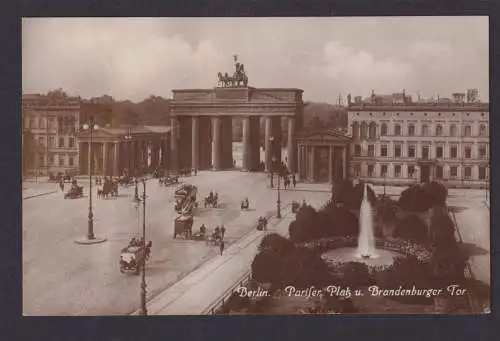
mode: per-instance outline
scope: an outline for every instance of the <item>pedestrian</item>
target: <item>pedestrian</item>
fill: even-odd
[[[295,188],[296,186],[296,178],[294,173],[292,176],[293,187]]]
[[[225,244],[224,246],[224,242],[222,239],[220,242],[220,255],[222,255],[224,250]]]
[[[225,231],[226,231],[225,227],[222,223],[221,230],[221,239],[224,240]]]
[[[62,192],[63,190],[64,192],[64,184],[62,180],[61,180],[59,184],[59,186]]]

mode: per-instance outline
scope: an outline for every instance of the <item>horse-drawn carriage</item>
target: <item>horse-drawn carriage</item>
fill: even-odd
[[[174,239],[179,235],[183,236],[185,240],[186,239],[191,239],[192,235],[192,227],[194,222],[194,218],[191,214],[187,214],[185,215],[181,215],[176,218],[174,222],[174,236],[173,234]]]
[[[213,192],[210,192],[210,194],[208,196],[204,198],[204,205],[205,209],[207,207],[217,208],[218,204],[218,195],[217,193],[213,194]]]
[[[151,252],[152,242],[150,241],[146,244],[142,241],[136,241],[133,239],[126,248],[121,249],[120,262],[120,272],[124,273],[127,272],[132,272],[137,275],[140,273],[141,268],[150,257]]]
[[[83,186],[79,186],[75,184],[73,184],[70,188],[68,192],[64,194],[64,199],[74,199],[78,198],[83,197]]]
[[[127,175],[123,175],[125,176],[118,177],[116,181],[119,185],[128,187],[132,185],[133,185],[134,181],[135,180],[131,177]]]
[[[266,218],[261,216],[262,217],[258,217],[257,224],[257,230],[261,231],[263,230],[267,230],[267,224],[268,222]]]
[[[179,176],[167,176],[165,177],[160,177],[158,180],[160,186],[168,186],[174,184],[178,184],[179,182]]]
[[[249,203],[248,198],[244,198],[246,199],[242,201],[240,206],[241,210],[248,210],[249,208]]]
[[[189,184],[183,184],[178,188],[176,189],[174,194],[175,198],[180,198],[191,197],[195,199],[196,201],[197,191],[197,187],[193,185]]]
[[[118,195],[118,181],[113,181],[110,179],[105,179],[103,186],[97,190],[97,197],[100,198],[108,198],[108,196],[111,196],[116,198]]]

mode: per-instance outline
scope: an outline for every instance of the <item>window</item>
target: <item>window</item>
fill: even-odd
[[[413,178],[415,173],[415,166],[411,165],[409,166],[408,167],[408,178]]]
[[[456,178],[457,176],[457,168],[456,166],[452,166],[451,168],[450,166],[450,174],[451,178]]]
[[[486,145],[482,144],[480,145],[479,146],[479,150],[478,148],[479,153],[479,157],[482,159],[486,159],[487,157],[487,149]]]
[[[457,146],[451,146],[450,149],[450,158],[452,159],[456,159],[457,157]]]
[[[60,148],[64,148],[64,137],[59,137],[58,142],[58,147]]]
[[[367,137],[367,124],[366,122],[362,122],[361,125],[360,134],[360,138],[362,139],[366,139]]]
[[[30,124],[29,122],[29,127],[32,128],[36,128],[36,121],[35,117],[30,117],[29,120]]]
[[[471,157],[471,146],[465,146],[464,149],[464,157],[468,159],[472,158]]]
[[[401,126],[400,124],[396,124],[394,127],[394,135],[397,136],[401,136]]]
[[[375,122],[371,122],[369,126],[369,139],[375,139],[376,137],[376,124]]]
[[[408,135],[411,136],[415,136],[415,125],[413,124],[409,124],[408,127]]]
[[[487,136],[486,131],[486,126],[487,125],[481,124],[479,128],[479,136]]]
[[[368,176],[370,177],[374,177],[374,165],[370,164],[369,166],[368,164]]]
[[[381,176],[385,177],[386,175],[387,177],[387,165],[382,165],[381,168]]]
[[[44,136],[39,136],[38,139],[39,144],[42,146],[44,145],[45,141]]]
[[[428,125],[424,124],[422,127],[422,136],[429,136],[429,129]]]
[[[442,126],[438,124],[436,127],[436,136],[442,136],[443,132],[443,130]]]
[[[39,157],[39,166],[43,166],[45,162],[44,157],[45,156],[41,155]]]
[[[450,136],[454,137],[455,136],[457,135],[457,129],[456,124],[455,126],[454,124],[450,126]]]
[[[401,152],[402,150],[401,145],[395,145],[394,148],[394,153],[395,157],[401,157]]]
[[[352,127],[352,134],[353,138],[359,138],[359,124],[357,122],[353,122]]]
[[[73,148],[74,146],[74,138],[72,137],[71,136],[68,140],[68,147]]]
[[[417,157],[416,156],[416,149],[415,145],[409,145],[408,148],[408,157],[413,158]]]
[[[50,136],[49,139],[49,144],[48,142],[49,148],[54,148],[55,146],[55,138],[54,136]]]
[[[58,157],[59,161],[59,166],[64,166],[64,156],[63,154],[59,154],[59,159]]]
[[[486,167],[479,167],[479,179],[481,180],[485,180],[486,178]]]
[[[69,158],[69,166],[74,166],[74,158],[75,157],[71,156]]]
[[[46,119],[44,118],[40,118],[40,128],[45,129],[46,127]]]
[[[465,167],[464,170],[464,175],[465,179],[470,179],[471,177],[471,167]]]
[[[436,158],[443,158],[443,147],[441,146],[437,146],[436,149]]]
[[[436,166],[436,179],[441,180],[443,179],[443,167],[441,166]]]
[[[374,145],[368,145],[368,156],[373,157],[374,155]]]
[[[401,177],[401,165],[396,165],[394,168],[395,173],[395,177]]]
[[[387,157],[387,145],[381,145],[381,156],[383,157]]]
[[[387,136],[387,125],[386,123],[382,123],[381,126],[381,136]]]
[[[425,145],[423,146],[422,147],[422,158],[425,159],[429,159],[429,146]]]
[[[52,152],[49,156],[49,162],[50,164],[55,165],[55,156]]]
[[[354,176],[360,176],[361,172],[361,166],[359,165],[354,165]]]
[[[58,119],[58,124],[57,129],[59,133],[62,133],[63,131],[63,120],[60,116]]]
[[[354,155],[356,156],[360,156],[361,154],[361,145],[357,144],[358,145],[355,145],[354,151]]]
[[[466,125],[464,128],[464,136],[466,137],[470,137],[471,135],[471,127],[470,125]]]

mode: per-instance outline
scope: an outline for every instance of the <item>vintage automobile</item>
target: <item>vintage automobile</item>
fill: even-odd
[[[186,239],[191,239],[192,235],[192,228],[194,221],[193,215],[189,214],[184,214],[177,217],[174,222],[174,236],[172,237],[176,238],[178,234],[182,236]]]
[[[64,199],[73,199],[83,197],[83,186],[82,186],[75,185],[71,186],[68,192],[64,194]]]
[[[124,273],[128,272],[132,272],[137,275],[140,273],[141,267],[143,263],[148,260],[150,255],[151,249],[151,241],[146,246],[136,245],[130,245],[125,248],[121,250],[120,261],[120,272]]]
[[[249,202],[247,198],[246,199],[242,201],[240,206],[241,208],[241,210],[248,210],[249,208]]]

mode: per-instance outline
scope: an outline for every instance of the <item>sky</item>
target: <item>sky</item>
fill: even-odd
[[[340,94],[345,104],[347,95],[367,97],[373,89],[377,94],[390,94],[404,90],[415,97],[450,97],[452,92],[463,92],[471,88],[479,89],[480,99],[487,101],[489,88],[489,46],[487,17],[375,17],[341,18],[318,18],[24,18],[22,22],[22,84],[24,93],[44,93],[61,87],[69,94],[87,98],[108,94],[119,100],[140,101],[153,95],[170,98],[172,89],[193,88],[211,88],[217,85],[217,72],[234,72],[233,55],[237,54],[249,78],[249,86],[258,87],[300,88],[304,90],[304,100],[335,103]]]

